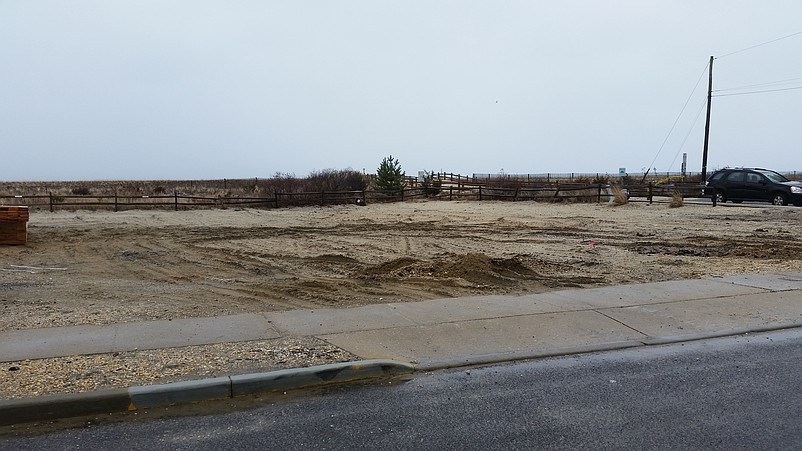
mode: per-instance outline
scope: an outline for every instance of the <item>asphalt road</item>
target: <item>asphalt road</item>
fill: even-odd
[[[338,387],[321,392],[204,404],[189,416],[148,419],[130,414],[122,421],[27,437],[0,439],[0,449],[79,449],[102,450],[123,447],[133,449],[492,449],[802,449],[802,330],[726,338],[660,347],[611,352],[418,375],[406,381],[386,381],[380,384]],[[228,412],[202,414],[210,409]]]

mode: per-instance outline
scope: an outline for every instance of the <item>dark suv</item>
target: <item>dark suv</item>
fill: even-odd
[[[729,200],[738,203],[745,201],[760,201],[771,202],[776,205],[786,205],[791,203],[802,207],[802,183],[795,181],[790,181],[782,175],[774,171],[758,168],[725,168],[715,172],[707,179],[705,193],[714,197],[717,202],[725,202]]]

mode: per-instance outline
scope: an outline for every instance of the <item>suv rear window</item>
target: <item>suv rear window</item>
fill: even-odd
[[[757,184],[761,183],[764,179],[763,178],[760,174],[756,173],[753,173],[749,172],[751,173],[747,173],[747,183]]]

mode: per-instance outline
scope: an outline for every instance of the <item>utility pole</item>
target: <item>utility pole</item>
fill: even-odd
[[[705,129],[702,165],[702,184],[706,181],[708,153],[709,134],[711,110],[712,90],[712,73],[714,57],[710,55],[709,68],[709,83],[707,101],[707,105]]]

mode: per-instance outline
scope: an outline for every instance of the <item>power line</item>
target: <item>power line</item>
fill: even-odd
[[[802,30],[794,33],[784,36],[768,41],[758,44],[747,47],[736,51],[725,54],[716,58],[718,59],[726,57],[749,50],[772,43],[798,35],[802,35]]]
[[[768,90],[754,91],[738,93],[722,94],[718,94],[712,96],[714,97],[718,97],[733,96],[765,93],[794,90],[802,89],[802,86],[796,86],[798,87],[793,87],[776,89]]]
[[[677,124],[694,94],[697,88],[710,64],[710,62],[708,62],[703,69],[692,90],[681,110],[659,148],[654,158],[648,168],[653,168],[655,162],[659,156],[661,152],[672,133]],[[644,178],[645,180],[645,173]]]
[[[682,150],[688,138],[698,122],[701,113],[704,109],[707,100],[703,100],[700,104],[695,117],[690,126],[676,154],[669,167],[669,172],[673,167],[675,162],[678,156]]]
[[[718,92],[739,90],[753,88],[764,87],[774,85],[778,85],[789,84],[797,81],[802,80],[802,77],[796,77],[798,78],[793,78],[775,81],[773,82],[768,82],[737,87],[721,89],[714,90],[711,92]]]

